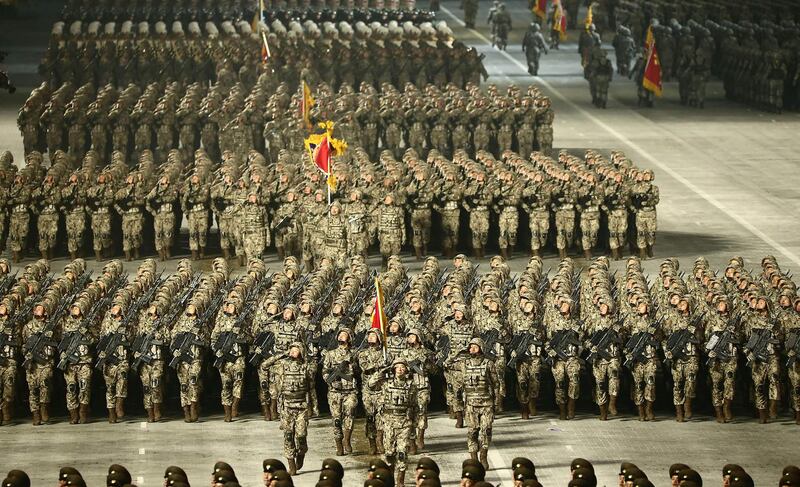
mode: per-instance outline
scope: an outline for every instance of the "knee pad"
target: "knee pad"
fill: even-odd
[[[477,429],[475,429],[470,432],[470,437],[472,440],[473,441],[477,443],[478,442],[479,434],[479,430]]]
[[[235,379],[238,380],[242,380],[244,376],[243,372],[237,372],[235,375]]]
[[[696,373],[692,372],[687,375],[686,382],[693,382],[695,379],[695,374]]]
[[[144,394],[150,394],[151,390],[149,386],[145,385],[144,387],[143,385],[143,390]]]
[[[403,462],[405,462],[407,457],[406,458],[406,454],[404,451],[400,451],[399,453],[398,451],[397,457],[398,461]]]
[[[269,387],[269,385],[267,381],[261,381],[260,384],[261,389],[265,391],[267,391]]]
[[[771,374],[771,378],[772,382],[777,383],[779,382],[779,378],[778,374]]]
[[[598,392],[603,393],[607,392],[606,391],[605,383],[603,382],[598,382],[597,385]]]
[[[756,393],[760,394],[764,394],[764,385],[760,384],[755,387]]]
[[[796,396],[800,397],[800,385],[794,388],[794,392],[795,396]]]
[[[734,374],[733,371],[727,371],[726,373],[726,377],[729,379],[733,379],[734,378]]]
[[[198,381],[198,377],[196,375],[192,375],[191,377],[190,375],[189,381],[191,385],[197,385]]]
[[[714,383],[714,389],[718,391],[718,392],[722,392],[724,388],[724,385],[722,381],[717,381],[719,382]]]
[[[189,392],[188,391],[188,385],[186,384],[181,384],[180,388],[183,393]]]
[[[77,390],[77,384],[73,383],[69,383],[67,388],[69,393],[75,393]]]
[[[561,379],[557,381],[557,386],[559,389],[563,389],[565,387],[566,383],[566,381],[562,379]]]
[[[88,382],[84,379],[80,379],[82,380],[79,380],[78,384],[81,389],[86,389],[88,385]]]
[[[342,427],[342,423],[341,419],[337,418],[335,419],[334,420],[334,428],[337,429],[341,429]]]
[[[159,386],[160,384],[160,382],[158,378],[153,378],[151,381],[151,387],[155,388]]]
[[[293,443],[294,441],[294,435],[293,431],[289,430],[288,430],[284,432],[284,441],[289,443]]]

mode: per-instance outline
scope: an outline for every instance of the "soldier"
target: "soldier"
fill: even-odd
[[[27,174],[21,173],[16,176],[13,185],[8,193],[7,204],[11,209],[9,222],[8,241],[8,245],[11,251],[13,263],[18,263],[24,255],[27,245],[27,241],[30,225],[30,204],[32,189]],[[34,151],[28,157],[34,157]]]
[[[300,258],[302,254],[301,237],[303,229],[301,225],[301,205],[294,190],[289,190],[285,196],[285,200],[278,207],[271,222],[275,233],[275,243],[278,257],[282,259],[289,256]]]
[[[316,369],[314,365],[306,361],[304,347],[301,342],[292,342],[288,347],[288,352],[273,357],[274,369],[275,376],[279,378],[275,400],[279,399],[282,405],[281,420],[281,429],[284,433],[284,453],[287,459],[290,475],[294,475],[303,467],[305,455],[308,450],[307,439],[307,430],[310,413],[310,397],[314,384]]]
[[[11,317],[16,309],[16,302],[12,295],[7,295],[0,303],[0,340],[4,344],[0,350],[0,413],[2,413],[2,425],[11,422],[16,390],[16,381],[20,348],[21,344],[19,330],[14,326],[15,322]]]
[[[123,250],[127,261],[139,258],[143,239],[145,198],[148,192],[148,185],[141,171],[136,171],[128,175],[125,185],[115,193],[115,207],[122,218]],[[152,157],[148,150],[142,154],[142,159],[147,160]]]
[[[193,343],[190,347],[189,356],[179,362],[175,367],[180,385],[180,400],[184,413],[184,422],[194,422],[198,420],[199,410],[198,406],[200,393],[202,387],[200,374],[202,369],[204,349],[207,347],[208,339],[205,333],[206,331],[199,319],[197,305],[190,303],[183,314],[177,321],[170,331],[170,348],[178,352],[175,348],[175,340],[183,333],[193,334],[199,343]]]
[[[445,395],[448,406],[456,420],[456,428],[463,428],[464,411],[463,392],[465,378],[459,364],[463,357],[462,352],[467,349],[470,341],[474,337],[475,325],[466,317],[466,307],[461,303],[457,303],[452,306],[452,315],[447,318],[444,324],[443,334],[449,338],[449,353],[444,362],[444,373],[446,384]]]
[[[586,344],[594,359],[592,363],[592,372],[596,382],[595,401],[600,408],[600,419],[605,421],[608,415],[617,416],[617,398],[619,394],[621,361],[621,339],[616,341],[610,341],[601,348],[596,345]],[[605,333],[610,329],[619,337],[621,337],[621,326],[615,314],[613,303],[600,301],[589,312],[589,318],[586,335],[592,338]]]
[[[545,154],[549,154],[552,149],[553,139],[553,130],[552,126],[554,119],[554,113],[551,107],[550,98],[543,97],[537,100],[536,129],[536,140],[538,149]]]
[[[339,267],[343,266],[347,255],[347,221],[342,213],[342,209],[341,205],[338,201],[334,201],[330,206],[329,212],[325,219],[321,222],[323,226],[322,230],[324,234],[324,249],[322,256],[329,259]]]
[[[62,326],[62,335],[66,337],[74,333],[80,334],[82,343],[77,348],[78,360],[74,363],[68,362],[63,371],[67,386],[66,395],[66,402],[70,417],[70,424],[84,424],[88,422],[89,405],[91,394],[91,384],[93,368],[93,361],[90,349],[96,341],[93,335],[95,331],[92,323],[86,323],[85,313],[89,311],[89,302],[80,297],[72,306],[68,316],[64,318]],[[60,359],[64,360],[66,356],[62,350]]]
[[[630,63],[635,51],[635,42],[631,34],[630,29],[623,25],[618,25],[615,36],[612,41],[612,45],[615,50],[617,69],[617,73],[621,76],[628,77],[630,69]]]
[[[800,334],[800,298],[795,296],[787,308],[782,309],[781,316],[782,333],[786,338],[784,347],[786,351],[789,386],[790,407],[794,410],[795,422],[800,425],[800,363],[797,359],[797,344],[796,342],[794,348],[790,348],[790,341],[793,335],[796,337]],[[726,401],[727,409],[732,401]],[[790,298],[785,296],[787,300]]]
[[[408,190],[409,199],[412,206],[411,215],[412,239],[412,243],[414,247],[417,260],[422,260],[427,253],[427,247],[430,243],[431,217],[431,207],[434,196],[437,192],[435,183],[431,180],[430,175],[423,169],[415,171],[413,180]]]
[[[475,29],[475,20],[477,15],[478,5],[478,0],[464,0],[463,4],[465,24],[466,28],[471,29]]]
[[[378,233],[378,237],[383,264],[383,270],[387,267],[388,258],[393,255],[399,255],[401,248],[405,243],[406,237],[405,233],[404,212],[402,208],[395,199],[397,197],[392,193],[387,193],[384,198],[382,207],[380,207]]]
[[[636,177],[636,181],[631,190],[631,194],[632,206],[635,213],[637,243],[640,253],[640,258],[645,259],[648,257],[653,257],[653,248],[655,241],[655,235],[657,228],[656,206],[659,201],[659,188],[652,183],[654,177],[653,172],[649,170],[637,172]]]
[[[458,246],[458,238],[460,226],[461,200],[463,192],[463,188],[456,175],[451,172],[447,172],[442,186],[439,192],[439,196],[442,201],[441,206],[435,206],[441,215],[442,227],[442,239],[443,255],[447,258],[452,258],[454,251]]]
[[[357,256],[366,257],[370,243],[369,229],[370,223],[370,216],[366,205],[365,204],[361,190],[355,189],[350,192],[350,197],[344,208],[344,214],[347,224],[347,255],[351,257]]]
[[[724,333],[733,331],[736,341],[728,341],[726,357],[718,355],[713,351],[708,353],[709,361],[709,373],[711,381],[712,402],[715,409],[716,419],[719,423],[730,422],[733,417],[731,406],[733,402],[735,389],[738,351],[736,344],[740,330],[735,330],[730,316],[728,299],[720,295],[712,304],[714,309],[709,312],[706,319],[705,328],[706,351],[710,342],[715,336],[718,341]]]
[[[540,312],[537,308],[535,301],[521,297],[517,306],[513,307],[509,314],[509,321],[515,338],[524,334],[529,334],[527,349],[520,356],[517,349],[512,345],[510,353],[512,359],[516,359],[515,369],[517,377],[516,386],[517,398],[521,406],[521,419],[528,419],[531,415],[535,416],[537,412],[537,407],[536,403],[539,396],[540,386],[540,377],[542,365],[542,357],[544,333],[540,326],[541,322],[537,316]]]
[[[628,216],[628,210],[630,202],[630,191],[627,185],[622,184],[622,174],[616,173],[612,182],[605,186],[605,198],[604,203],[601,207],[606,213],[608,217],[609,246],[613,260],[618,260],[622,259],[621,250],[625,248],[627,244]]]
[[[334,423],[334,437],[338,456],[352,453],[351,438],[355,413],[358,402],[355,375],[357,364],[355,351],[351,349],[352,335],[350,329],[344,328],[337,333],[337,348],[325,354],[322,370],[323,375],[329,388],[328,395],[329,406]]]
[[[551,363],[551,369],[555,383],[555,400],[560,410],[560,419],[575,419],[575,406],[580,394],[580,355],[581,349],[580,345],[569,344],[562,350],[556,350],[552,348],[553,339],[557,332],[565,330],[575,332],[580,343],[582,336],[577,323],[573,315],[573,304],[571,299],[567,297],[562,297],[553,303],[553,312],[545,312],[545,324],[547,332],[547,337],[550,342],[548,353]]]
[[[495,202],[495,209],[499,216],[498,227],[499,225],[499,235],[498,240],[501,256],[506,260],[510,259],[517,242],[517,235],[519,224],[519,214],[518,207],[520,206],[523,195],[524,188],[520,181],[514,179],[514,174],[508,171],[501,174],[498,196]]]
[[[503,51],[506,49],[508,38],[508,34],[512,27],[512,21],[510,16],[506,10],[506,6],[504,3],[500,3],[496,12],[491,17],[493,33],[493,41],[492,45]]]
[[[375,455],[379,452],[383,453],[383,442],[378,443],[379,436],[383,437],[383,427],[378,422],[382,398],[380,392],[372,389],[368,386],[384,369],[386,361],[379,330],[370,328],[366,334],[367,347],[357,353],[358,367],[361,371],[362,399],[366,415],[365,429],[369,445],[369,455]]]
[[[586,67],[588,79],[590,80],[590,89],[592,97],[592,103],[599,108],[606,108],[609,84],[613,76],[613,67],[604,50],[600,50],[596,54],[592,56],[590,63]]]
[[[380,423],[384,433],[384,449],[387,463],[394,469],[395,485],[404,486],[405,474],[407,467],[407,458],[413,425],[411,414],[416,395],[416,389],[413,378],[408,370],[408,364],[401,358],[397,358],[392,362],[391,371],[384,369],[370,379],[369,386],[373,390],[380,389],[382,398],[380,412]]]
[[[475,257],[481,260],[484,256],[484,249],[488,241],[489,219],[489,207],[495,199],[496,195],[496,188],[495,184],[486,182],[486,174],[482,172],[478,172],[475,176],[475,181],[469,184],[464,194],[465,199],[464,206],[470,214],[470,230],[472,233],[472,245]]]
[[[592,249],[597,245],[600,227],[600,206],[604,196],[601,192],[599,186],[595,184],[595,180],[594,175],[589,175],[585,177],[588,179],[587,184],[583,185],[579,191],[577,205],[580,216],[581,244],[585,258],[589,260],[592,256]]]
[[[178,190],[172,182],[169,176],[165,174],[159,180],[157,186],[152,189],[146,198],[147,209],[154,216],[155,243],[155,247],[158,252],[162,262],[171,258],[171,249],[174,244],[174,234],[176,226],[176,218],[175,211],[178,204]]]
[[[142,384],[143,404],[148,415],[148,422],[159,422],[162,416],[161,408],[163,400],[163,380],[165,360],[163,346],[166,342],[168,332],[161,318],[168,312],[169,299],[157,299],[149,307],[141,312],[135,332],[137,339],[148,337],[152,338],[149,354],[149,361],[142,360],[138,370],[133,369],[139,376]],[[141,352],[135,350],[133,354],[134,364],[141,358]]]
[[[51,392],[55,350],[54,345],[46,344],[41,349],[42,354],[38,357],[33,356],[30,352],[26,352],[25,360],[29,362],[25,371],[29,392],[29,403],[32,414],[32,422],[34,426],[49,422],[49,407],[51,400]],[[46,334],[49,339],[53,340],[52,329],[47,329],[51,304],[49,301],[43,301],[34,306],[32,319],[25,324],[22,330],[23,343],[27,343],[31,339]]]
[[[111,356],[105,356],[103,351],[98,351],[98,358],[104,359],[102,372],[106,388],[106,407],[108,411],[109,423],[115,423],[124,417],[124,401],[127,396],[128,378],[130,367],[128,356],[128,349],[121,343]],[[121,334],[130,342],[131,330],[124,329],[123,310],[125,304],[123,294],[115,297],[111,307],[104,317],[100,327],[99,341],[106,339],[111,339],[113,334]]]
[[[60,173],[66,169],[63,161],[64,153],[59,150],[56,155],[58,162],[53,167],[45,178],[43,183],[33,192],[32,199],[35,203],[35,210],[38,215],[37,225],[39,240],[39,249],[43,259],[52,259],[59,225],[59,212],[61,197],[61,189],[59,183]],[[60,167],[60,171],[53,170]]]
[[[262,195],[259,191],[255,189],[249,191],[245,203],[239,208],[242,228],[242,238],[245,255],[239,254],[239,264],[244,266],[244,259],[256,258],[260,259],[266,248],[270,243],[269,220],[266,205]]]
[[[210,187],[204,179],[202,181],[199,173],[195,172],[190,177],[183,189],[181,199],[181,207],[187,219],[189,234],[189,245],[193,260],[201,259],[205,257],[205,252],[207,244],[207,236],[209,228],[210,205],[211,201]]]
[[[625,349],[626,363],[632,363],[631,371],[633,380],[633,400],[638,409],[640,421],[651,421],[655,419],[653,408],[656,397],[656,386],[655,379],[658,366],[657,347],[657,337],[653,336],[657,331],[652,322],[649,305],[645,300],[635,301],[633,313],[627,316],[625,323],[626,335],[633,336],[640,333],[644,333],[652,337],[652,341],[644,346],[641,356],[634,357],[631,350]]]
[[[93,248],[95,252],[96,260],[101,261],[106,253],[111,249],[113,242],[111,236],[111,219],[110,208],[114,202],[114,190],[109,173],[101,173],[97,178],[97,183],[89,188],[86,197],[88,205],[91,210],[91,227],[93,235]]]
[[[561,260],[565,259],[569,248],[573,245],[575,226],[575,206],[577,195],[570,181],[570,173],[565,172],[561,174],[561,185],[554,192],[552,203],[555,214],[556,236],[556,244]]]
[[[766,424],[770,416],[776,417],[780,386],[779,381],[781,375],[778,350],[774,344],[770,343],[765,348],[762,357],[757,356],[745,345],[743,349],[750,362],[751,376],[754,386],[754,402],[759,415],[759,424]],[[749,314],[745,327],[747,335],[747,343],[751,342],[754,333],[766,333],[774,337],[774,327],[770,320],[769,300],[765,296],[760,296],[755,299],[755,310]]]
[[[522,49],[525,54],[528,68],[528,73],[533,76],[538,76],[539,64],[542,51],[548,55],[548,50],[538,22],[533,21],[524,36],[522,43]],[[520,151],[525,155],[524,151]]]
[[[480,459],[481,464],[488,470],[488,450],[491,442],[492,426],[494,418],[494,406],[495,402],[494,393],[498,379],[494,363],[484,355],[484,342],[479,338],[474,338],[469,341],[468,356],[458,363],[458,367],[464,378],[464,392],[465,414],[468,427],[467,440],[467,447],[473,461]]]
[[[242,394],[245,366],[242,344],[235,342],[228,353],[228,357],[220,356],[221,350],[214,350],[218,359],[223,359],[223,363],[218,367],[221,381],[221,400],[224,410],[224,422],[230,422],[239,416],[239,406]],[[211,344],[215,346],[219,343],[219,338],[225,334],[232,334],[240,340],[244,339],[240,320],[236,319],[242,311],[241,302],[235,294],[231,292],[216,317],[214,327],[211,333]]]
[[[411,413],[411,432],[410,437],[412,441],[409,447],[412,456],[424,448],[424,438],[428,423],[428,418],[427,414],[431,390],[429,376],[435,372],[436,367],[432,360],[432,354],[424,345],[422,341],[422,331],[412,328],[406,334],[407,347],[401,351],[399,357],[406,362],[412,376],[416,393]]]
[[[225,260],[235,257],[235,249],[238,245],[237,240],[238,236],[235,230],[238,210],[238,193],[232,174],[224,174],[221,180],[212,186],[211,192],[211,196],[213,200],[220,234],[220,244]]]

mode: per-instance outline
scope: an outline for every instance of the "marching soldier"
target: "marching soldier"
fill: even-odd
[[[218,367],[222,386],[221,399],[224,410],[224,422],[230,422],[239,416],[239,406],[242,394],[245,366],[242,344],[237,341],[230,347],[229,358],[218,354],[226,352],[219,349],[215,350],[218,359],[223,359],[223,364]],[[242,330],[237,316],[242,312],[241,303],[237,295],[231,292],[216,317],[214,327],[211,333],[211,342],[215,347],[221,336],[227,333],[242,340],[244,339]]]
[[[81,171],[77,171],[72,174],[62,190],[61,201],[61,209],[65,216],[65,224],[67,236],[67,247],[72,261],[78,258],[78,253],[82,246],[86,229],[86,187],[85,174]],[[90,158],[89,154],[95,154],[90,150],[85,157]]]
[[[157,298],[148,308],[142,311],[137,323],[135,334],[136,338],[152,337],[150,350],[146,351],[149,355],[148,360],[142,360],[138,372],[142,384],[143,404],[148,416],[148,422],[159,422],[162,416],[163,388],[163,380],[165,360],[163,347],[167,339],[167,331],[166,327],[161,318],[168,312],[169,299]],[[134,363],[141,358],[141,352],[134,351],[133,355]]]
[[[159,181],[156,187],[152,189],[146,198],[147,208],[154,218],[155,240],[155,247],[159,254],[162,262],[171,258],[171,250],[174,243],[174,234],[176,226],[176,216],[175,211],[178,205],[178,191],[168,175],[163,175]]]
[[[2,423],[7,425],[12,419],[13,407],[16,393],[18,361],[20,354],[20,334],[18,329],[14,326],[15,322],[11,318],[16,309],[16,301],[9,295],[0,302],[0,340],[4,344],[0,350],[0,413],[2,413]]]
[[[543,346],[544,332],[541,328],[541,321],[538,316],[540,312],[537,308],[535,301],[521,297],[517,306],[511,309],[509,319],[513,334],[516,338],[524,334],[529,334],[527,349],[520,355],[517,349],[513,347],[513,342],[510,350],[511,358],[517,360],[515,365],[517,381],[516,388],[517,398],[521,406],[521,419],[529,419],[530,415],[535,416],[537,411],[537,400],[539,396]]]
[[[210,205],[211,199],[210,187],[204,179],[203,181],[198,173],[194,173],[190,177],[182,191],[181,200],[181,208],[186,216],[189,230],[189,245],[193,260],[201,259],[205,257],[205,251],[207,244],[207,236],[209,228]]]
[[[130,367],[128,356],[128,349],[121,343],[111,356],[104,356],[104,351],[98,351],[98,357],[104,360],[101,372],[106,386],[106,407],[108,411],[109,423],[115,423],[125,415],[124,402],[127,396],[128,378]],[[125,305],[125,294],[118,294],[114,299],[100,326],[100,342],[105,338],[110,339],[113,334],[120,334],[130,342],[130,331],[123,328],[123,316]]]
[[[30,351],[26,352],[25,360],[29,362],[25,371],[29,392],[29,403],[33,418],[32,422],[34,426],[49,422],[49,407],[51,400],[51,393],[55,351],[55,343],[45,344],[41,349],[41,356],[33,356]],[[42,301],[34,306],[33,316],[24,326],[22,332],[23,343],[27,343],[31,338],[35,338],[44,334],[46,339],[53,340],[53,330],[46,327],[52,305],[49,301]]]
[[[197,422],[199,414],[199,405],[200,391],[202,387],[200,374],[202,369],[204,349],[208,346],[208,339],[204,328],[205,324],[200,322],[198,315],[199,311],[196,304],[190,303],[170,331],[170,347],[176,355],[179,351],[176,347],[176,342],[180,334],[191,334],[198,342],[190,344],[188,356],[178,362],[175,367],[180,385],[180,402],[183,409],[185,422]]]
[[[349,329],[343,328],[337,334],[337,348],[326,353],[322,368],[322,373],[329,388],[328,395],[329,405],[334,424],[334,437],[338,456],[352,453],[351,439],[356,408],[358,403],[355,372],[357,366],[356,353],[351,347],[352,335]]]
[[[551,362],[551,369],[555,383],[555,399],[560,411],[560,419],[575,419],[575,406],[580,394],[580,354],[581,350],[580,345],[569,343],[562,350],[557,350],[548,345],[548,352]],[[552,345],[557,332],[563,331],[576,333],[579,344],[582,332],[573,316],[573,301],[567,297],[561,297],[553,303],[550,312],[545,311],[545,323],[548,339]]]
[[[406,334],[407,347],[398,356],[406,362],[413,379],[416,396],[413,402],[411,432],[410,436],[412,441],[409,447],[411,454],[416,454],[424,448],[425,431],[428,425],[428,409],[431,391],[429,376],[435,372],[436,368],[430,352],[424,345],[422,341],[422,334],[420,330],[411,328]]]
[[[495,402],[494,393],[498,379],[494,363],[484,355],[483,342],[480,338],[474,338],[469,342],[468,356],[457,364],[464,378],[464,392],[465,414],[468,427],[467,440],[467,447],[473,461],[479,459],[484,468],[488,469],[488,451],[491,441],[491,433],[494,416],[494,406]]]
[[[380,252],[382,256],[383,265],[383,269],[386,269],[388,258],[393,255],[398,255],[406,240],[404,217],[404,212],[402,208],[396,200],[395,194],[389,193],[384,197],[382,206],[380,207],[378,231],[378,239],[380,243]]]
[[[379,452],[383,452],[383,442],[378,443],[379,437],[383,436],[383,427],[377,423],[381,405],[381,397],[380,392],[368,387],[372,380],[382,372],[386,364],[386,360],[379,330],[370,328],[367,332],[367,347],[357,353],[358,367],[361,371],[362,395],[362,400],[366,414],[366,435],[369,445],[369,455],[375,455]]]

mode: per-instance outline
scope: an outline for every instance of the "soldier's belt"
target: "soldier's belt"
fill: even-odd
[[[478,205],[480,206],[475,206],[473,209],[473,211],[488,211],[488,207],[484,205]]]
[[[444,206],[444,210],[457,210],[458,208],[458,203],[453,201],[447,201]]]
[[[162,204],[160,207],[159,211],[162,212],[170,212],[174,209],[173,208],[172,204]]]
[[[207,207],[204,205],[193,205],[191,209],[191,211],[196,212],[204,211],[208,211]]]
[[[16,212],[27,212],[28,208],[26,205],[22,204],[14,206],[13,211]]]
[[[42,213],[56,213],[57,211],[55,206],[51,204],[50,205],[46,205],[42,210]]]
[[[102,207],[98,207],[94,212],[94,214],[102,214],[109,213],[109,208],[105,206],[100,206]]]

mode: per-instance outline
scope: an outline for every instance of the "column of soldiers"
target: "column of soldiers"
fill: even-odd
[[[629,45],[642,46],[648,25],[652,25],[662,69],[662,80],[678,80],[681,104],[702,108],[705,100],[705,86],[712,74],[721,79],[727,98],[746,103],[756,108],[779,113],[783,110],[797,110],[800,100],[797,47],[800,43],[800,29],[797,24],[797,9],[778,2],[772,4],[744,5],[740,2],[711,1],[698,3],[688,10],[682,5],[664,2],[636,2],[623,2],[616,10],[618,35],[626,39],[619,46],[616,42],[618,67],[629,60]],[[631,75],[639,75],[645,66],[640,52],[638,66]]]

